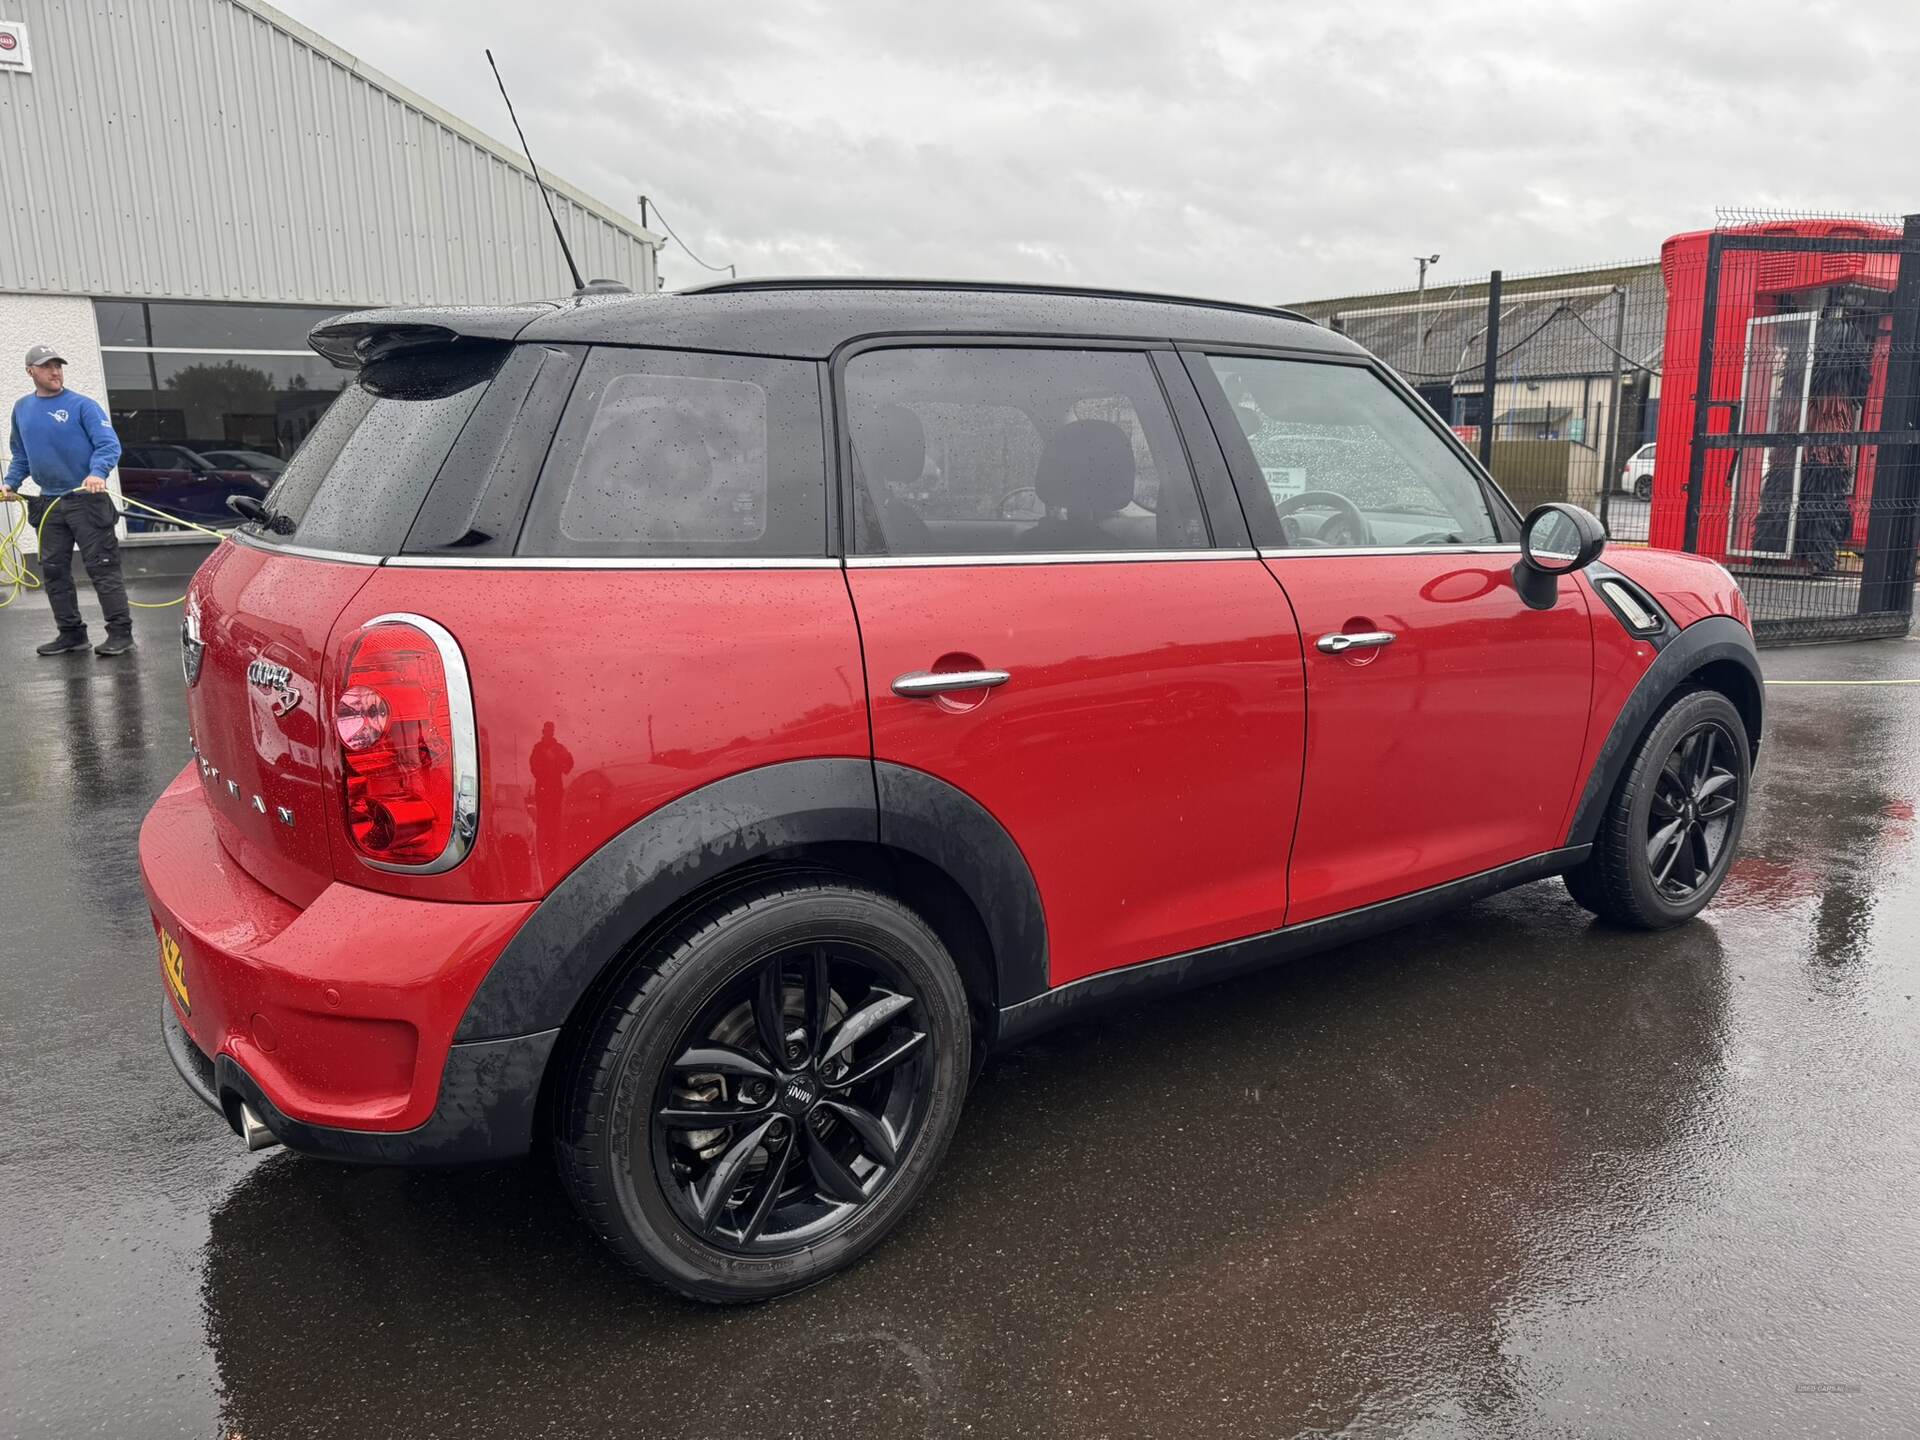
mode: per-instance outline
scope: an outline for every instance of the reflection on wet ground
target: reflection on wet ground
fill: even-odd
[[[167,618],[148,620],[135,666],[32,661],[39,628],[0,615],[10,748],[0,769],[0,822],[11,837],[0,943],[0,1027],[13,1103],[0,1168],[4,1419],[21,1435],[632,1435],[1903,1434],[1920,1409],[1911,1357],[1920,1331],[1920,1231],[1910,1199],[1920,1156],[1914,809],[1920,790],[1920,687],[1776,687],[1755,812],[1736,878],[1707,920],[1657,938],[1596,930],[1553,883],[1533,886],[1391,938],[1065,1031],[993,1062],[978,1086],[943,1176],[899,1237],[850,1275],[769,1307],[717,1313],[674,1302],[621,1271],[574,1222],[543,1164],[456,1174],[340,1169],[278,1153],[251,1160],[181,1089],[155,1039],[152,940],[128,859],[139,816],[185,755]],[[1769,672],[1789,679],[1920,676],[1920,643],[1770,653]]]

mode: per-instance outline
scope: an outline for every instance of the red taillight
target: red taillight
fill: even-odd
[[[448,664],[461,664],[451,637],[409,622],[383,621],[372,624],[354,644],[335,712],[335,732],[340,741],[346,827],[354,846],[365,858],[385,864],[439,868],[459,859],[472,835],[477,786],[473,772],[472,717],[464,673],[448,676]]]

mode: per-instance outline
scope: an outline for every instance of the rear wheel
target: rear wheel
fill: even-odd
[[[1653,477],[1648,474],[1637,477],[1633,485],[1633,494],[1637,500],[1650,503],[1653,493]]]
[[[1708,689],[1684,692],[1650,729],[1609,803],[1590,857],[1564,878],[1574,900],[1606,921],[1635,928],[1660,929],[1681,923],[1703,909],[1717,891],[1731,865],[1745,817],[1750,781],[1750,758],[1744,722],[1726,696]]]
[[[723,1303],[764,1299],[805,1286],[852,1263],[889,1232],[923,1190],[951,1138],[964,1096],[971,1038],[965,992],[939,939],[916,915],[888,897],[838,880],[781,881],[731,898],[663,944],[657,964],[637,972],[613,995],[583,1048],[557,1117],[559,1166],[582,1213],[622,1257],[671,1288],[695,1299]]]

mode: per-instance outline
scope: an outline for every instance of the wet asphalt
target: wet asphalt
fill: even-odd
[[[140,816],[186,757],[173,611],[141,611],[139,651],[120,662],[32,657],[48,618],[36,596],[0,617],[0,1332],[0,1433],[27,1436],[378,1436],[1905,1435],[1920,1432],[1920,1120],[1919,686],[1826,683],[1920,677],[1920,641],[1767,652],[1770,687],[1770,726],[1742,859],[1704,919],[1658,937],[1598,929],[1550,881],[1507,894],[1430,925],[1057,1033],[990,1063],[939,1181],[898,1236],[852,1273],[781,1303],[720,1313],[676,1302],[619,1268],[576,1223],[543,1164],[450,1174],[338,1168],[276,1151],[252,1158],[174,1075],[157,1039],[157,966],[133,857]],[[142,582],[134,598],[163,599],[177,582]]]

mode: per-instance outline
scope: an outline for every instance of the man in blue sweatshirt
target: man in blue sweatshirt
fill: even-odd
[[[0,500],[26,499],[29,522],[40,529],[39,571],[59,628],[55,639],[37,647],[43,657],[87,649],[88,630],[80,611],[71,572],[71,555],[77,545],[104,615],[107,639],[94,650],[98,656],[120,656],[133,648],[130,613],[120,569],[115,509],[105,483],[122,452],[108,415],[96,401],[65,388],[64,359],[54,347],[37,344],[26,353],[26,368],[35,390],[13,406],[10,445],[11,459],[0,485]],[[20,497],[14,492],[30,474],[41,492],[35,497]]]

